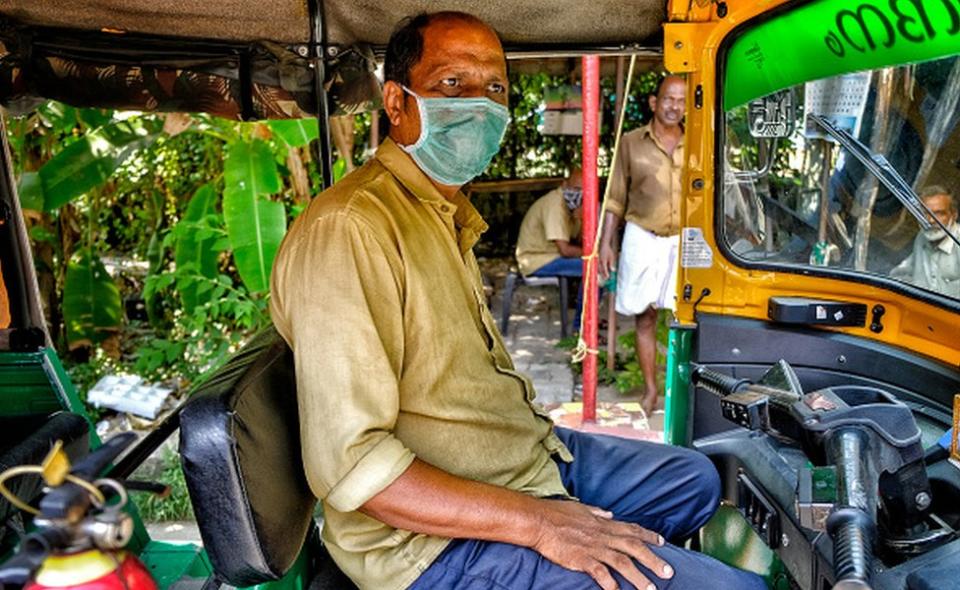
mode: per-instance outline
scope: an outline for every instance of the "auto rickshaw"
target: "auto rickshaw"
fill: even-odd
[[[766,576],[771,588],[912,590],[955,587],[960,565],[960,457],[950,431],[959,417],[953,395],[960,393],[960,282],[955,208],[960,163],[960,7],[950,0],[870,1],[815,0],[630,2],[601,0],[562,7],[550,2],[448,2],[442,7],[474,13],[500,31],[510,57],[542,55],[620,55],[661,50],[668,70],[686,75],[688,108],[677,317],[671,329],[667,377],[667,443],[691,446],[712,458],[721,473],[725,505],[692,543],[700,550]],[[365,76],[396,22],[437,3],[293,2],[177,3],[7,0],[0,8],[0,103],[17,109],[40,97],[86,106],[214,112],[245,119],[317,116],[321,121],[318,147],[326,184],[331,181],[329,115],[341,107],[337,91],[345,77]],[[232,585],[269,588],[351,588],[322,549],[313,515],[315,502],[301,473],[291,355],[274,333],[263,333],[193,392],[190,401],[105,473],[120,480],[179,427],[182,461],[204,543],[202,548],[151,542],[137,518],[129,550],[139,555],[161,587]],[[56,439],[75,460],[100,444],[45,332],[30,251],[5,147],[0,168],[0,390],[4,396],[1,462],[38,463]],[[596,312],[587,309],[585,397],[587,404],[596,345]],[[939,219],[924,196],[954,195],[953,217]],[[28,503],[40,496],[39,481],[16,491]],[[0,502],[4,521],[20,514],[17,507]],[[586,209],[597,203],[596,186],[588,187]]]

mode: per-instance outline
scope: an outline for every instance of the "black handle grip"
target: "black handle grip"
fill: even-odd
[[[744,379],[738,379],[701,366],[695,369],[691,375],[691,381],[693,385],[700,387],[718,396],[723,397],[736,393],[752,383],[748,380]]]
[[[125,432],[113,436],[100,447],[74,465],[71,473],[86,480],[91,481],[99,477],[104,470],[131,444],[136,440],[137,436],[131,432]]]
[[[39,530],[24,537],[16,554],[0,567],[0,584],[25,585],[50,554],[67,546],[70,539],[69,535],[64,529],[56,527]]]

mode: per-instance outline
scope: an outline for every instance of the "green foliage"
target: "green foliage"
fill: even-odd
[[[613,370],[608,369],[607,364],[608,354],[605,346],[598,350],[598,384],[613,385],[622,395],[644,387],[645,381],[638,359],[636,349],[636,333],[634,329],[617,335],[616,357]],[[671,312],[662,309],[658,314],[656,336],[658,347],[656,362],[658,367],[663,367],[666,361],[665,352],[668,340]],[[577,337],[572,336],[558,341],[557,348],[574,351],[577,344]],[[582,374],[582,364],[571,362],[570,366],[577,375]]]
[[[143,520],[147,522],[163,522],[187,520],[194,520],[194,515],[178,455],[170,449],[165,449],[161,458],[161,463],[158,471],[154,474],[149,473],[145,474],[150,481],[163,484],[169,487],[170,493],[163,497],[143,492],[133,492],[131,496]]]
[[[20,199],[21,205],[23,209],[39,211],[44,209],[44,194],[42,182],[37,172],[29,172],[21,175],[20,181],[18,187],[18,192]]]
[[[319,137],[319,127],[316,119],[291,119],[289,120],[274,120],[267,123],[272,132],[281,138],[289,147],[300,147],[305,146]]]
[[[107,124],[88,133],[62,150],[39,169],[39,176],[42,182],[44,210],[50,211],[58,208],[75,198],[101,185],[109,179],[121,164],[135,152],[151,144],[157,137],[157,128],[145,125],[143,121],[133,118]]]
[[[218,276],[218,257],[225,248],[225,233],[219,216],[216,209],[217,195],[213,186],[208,183],[198,189],[189,203],[184,215],[168,236],[175,242],[174,253],[175,264],[178,271],[176,284],[185,310],[191,311],[201,304],[200,294],[200,285],[205,284],[204,279],[209,280]]]
[[[66,324],[66,333],[67,341],[72,347],[86,343],[99,343],[117,332],[121,326],[122,306],[119,291],[100,259],[88,250],[82,250],[70,263],[67,268],[63,299],[63,312]]]
[[[283,204],[262,198],[280,190],[280,179],[275,161],[269,147],[261,139],[251,142],[236,142],[229,149],[225,166],[226,187],[224,192],[223,211],[227,230],[239,273],[250,292],[265,292],[269,290],[269,279],[273,261],[286,230],[286,214]]]

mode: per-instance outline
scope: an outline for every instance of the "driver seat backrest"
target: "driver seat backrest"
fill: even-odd
[[[180,452],[183,470],[203,543],[218,577],[233,586],[247,587],[279,579],[290,570],[308,540],[316,531],[313,518],[316,501],[306,481],[302,466],[293,356],[292,352],[275,330],[271,328],[261,333],[196,390],[181,412]],[[326,556],[322,576],[344,578],[328,556],[311,555],[312,561]]]

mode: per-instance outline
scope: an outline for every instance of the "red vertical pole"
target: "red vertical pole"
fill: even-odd
[[[599,55],[582,57],[583,156],[582,161],[583,185],[583,248],[584,260],[583,273],[584,295],[584,338],[588,351],[583,361],[583,422],[596,422],[598,319],[598,302],[597,261],[592,257],[598,224],[598,195],[599,191],[597,166],[599,142]]]

